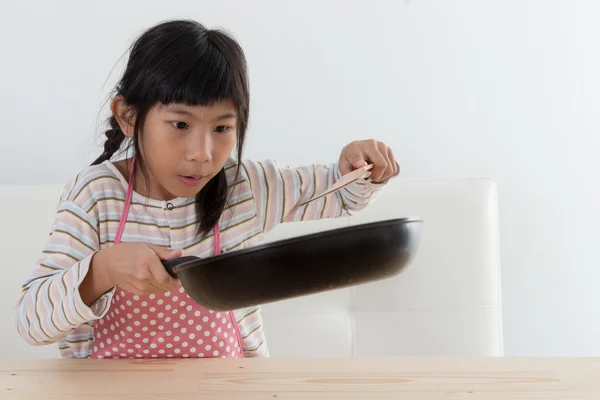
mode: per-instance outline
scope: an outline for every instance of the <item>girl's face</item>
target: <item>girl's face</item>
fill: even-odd
[[[237,117],[233,101],[223,101],[210,106],[191,106],[183,104],[155,105],[147,114],[140,139],[139,144],[150,179],[151,187],[145,189],[152,198],[167,200],[177,197],[193,197],[223,168],[235,145],[237,134]],[[143,185],[143,179],[137,179],[137,185]]]

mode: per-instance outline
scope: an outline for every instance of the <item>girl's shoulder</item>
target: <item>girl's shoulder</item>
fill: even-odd
[[[100,164],[89,166],[80,171],[79,173],[67,182],[62,194],[61,201],[65,201],[74,202],[79,204],[88,203],[93,200],[99,198],[112,195],[119,195],[126,192],[127,182],[112,161],[106,161]]]

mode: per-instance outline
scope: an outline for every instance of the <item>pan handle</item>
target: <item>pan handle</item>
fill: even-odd
[[[162,263],[165,268],[167,271],[172,277],[177,278],[177,267],[185,263],[198,260],[200,258],[193,256],[186,256],[171,260],[163,260]]]

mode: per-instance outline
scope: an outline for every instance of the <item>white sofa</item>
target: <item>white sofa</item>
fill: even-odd
[[[265,328],[273,357],[430,356],[503,356],[498,228],[497,190],[494,182],[476,179],[468,180],[422,181],[398,179],[390,183],[367,210],[350,218],[281,225],[266,237],[269,241],[324,229],[402,216],[418,216],[424,218],[419,252],[409,268],[395,278],[361,286],[265,305],[263,309]],[[0,359],[57,358],[56,346],[30,347],[19,338],[13,326],[13,307],[21,285],[29,273],[47,236],[53,218],[58,197],[62,189],[61,185],[13,186],[0,186],[0,206],[3,212],[0,246],[2,257],[0,264]]]

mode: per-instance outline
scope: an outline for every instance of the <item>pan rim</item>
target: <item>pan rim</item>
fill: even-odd
[[[278,248],[290,244],[329,236],[333,236],[349,230],[353,228],[356,232],[372,228],[376,226],[382,226],[393,225],[403,221],[405,224],[416,223],[422,223],[423,219],[419,217],[402,217],[354,225],[317,232],[311,234],[298,236],[267,243],[263,243],[256,246],[210,256],[205,258],[197,258],[183,263],[175,267],[178,273],[190,268],[194,268],[220,260],[224,260],[241,256],[251,253],[259,252],[268,249]]]

